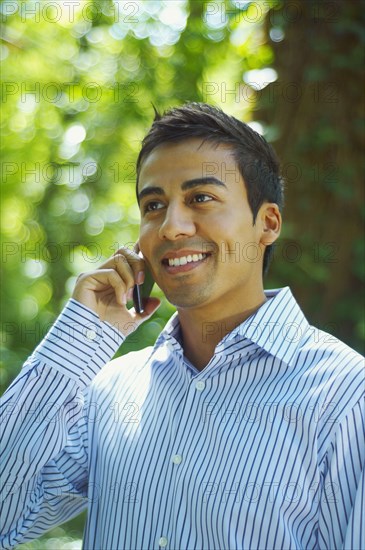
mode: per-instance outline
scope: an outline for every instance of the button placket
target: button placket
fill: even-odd
[[[195,385],[196,390],[201,391],[203,391],[205,388],[205,382],[201,380],[200,380],[196,382]]]

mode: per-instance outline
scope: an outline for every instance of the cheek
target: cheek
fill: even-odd
[[[156,228],[154,225],[141,222],[139,236],[139,243],[141,252],[147,257],[149,258],[151,249],[156,241]]]
[[[252,224],[251,221],[233,220],[226,219],[223,223],[221,222],[216,225],[216,236],[215,241],[220,247],[222,255],[226,258],[238,262],[240,261],[241,257],[245,255],[245,251],[249,250],[251,254],[251,249],[254,250],[259,246],[259,240],[257,236],[255,228]]]
[[[238,215],[230,210],[223,216],[218,216],[210,220],[211,233],[217,235],[221,241],[225,241],[228,243],[232,243],[243,240],[247,237],[251,238],[253,233],[253,227],[251,221],[245,218],[244,214]]]
[[[139,238],[139,244],[141,252],[144,253],[146,250],[147,252],[148,245],[148,241],[149,241],[147,233],[145,229],[146,228],[141,227],[140,229]]]

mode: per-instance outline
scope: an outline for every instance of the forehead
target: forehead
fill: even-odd
[[[139,177],[138,190],[142,190],[144,186],[152,183],[161,185],[165,180],[174,181],[181,181],[199,177],[205,177],[210,176],[215,177],[223,181],[227,181],[227,177],[236,181],[240,179],[239,171],[233,155],[233,147],[227,144],[216,143],[194,138],[182,142],[162,144],[153,149],[149,155],[145,158],[141,166]]]

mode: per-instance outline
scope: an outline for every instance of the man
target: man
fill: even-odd
[[[84,549],[214,549],[365,548],[361,525],[364,442],[362,358],[345,344],[310,326],[288,288],[264,292],[263,278],[273,246],[280,233],[283,192],[277,159],[266,141],[246,125],[208,105],[192,103],[157,116],[145,139],[137,163],[137,196],[142,216],[138,246],[143,256],[123,248],[96,271],[79,276],[72,298],[43,342],[38,347],[4,397],[5,435],[3,470],[2,547],[10,547],[35,537],[88,507]],[[147,268],[177,311],[152,347],[109,361],[128,333],[154,313],[160,300],[148,298],[143,315],[126,306],[135,284],[142,284]]]

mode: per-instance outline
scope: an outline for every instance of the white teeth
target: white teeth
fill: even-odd
[[[198,253],[200,254],[195,254],[181,257],[179,258],[169,259],[168,262],[169,266],[175,266],[186,265],[187,263],[200,261],[207,257],[207,254],[206,254]]]

